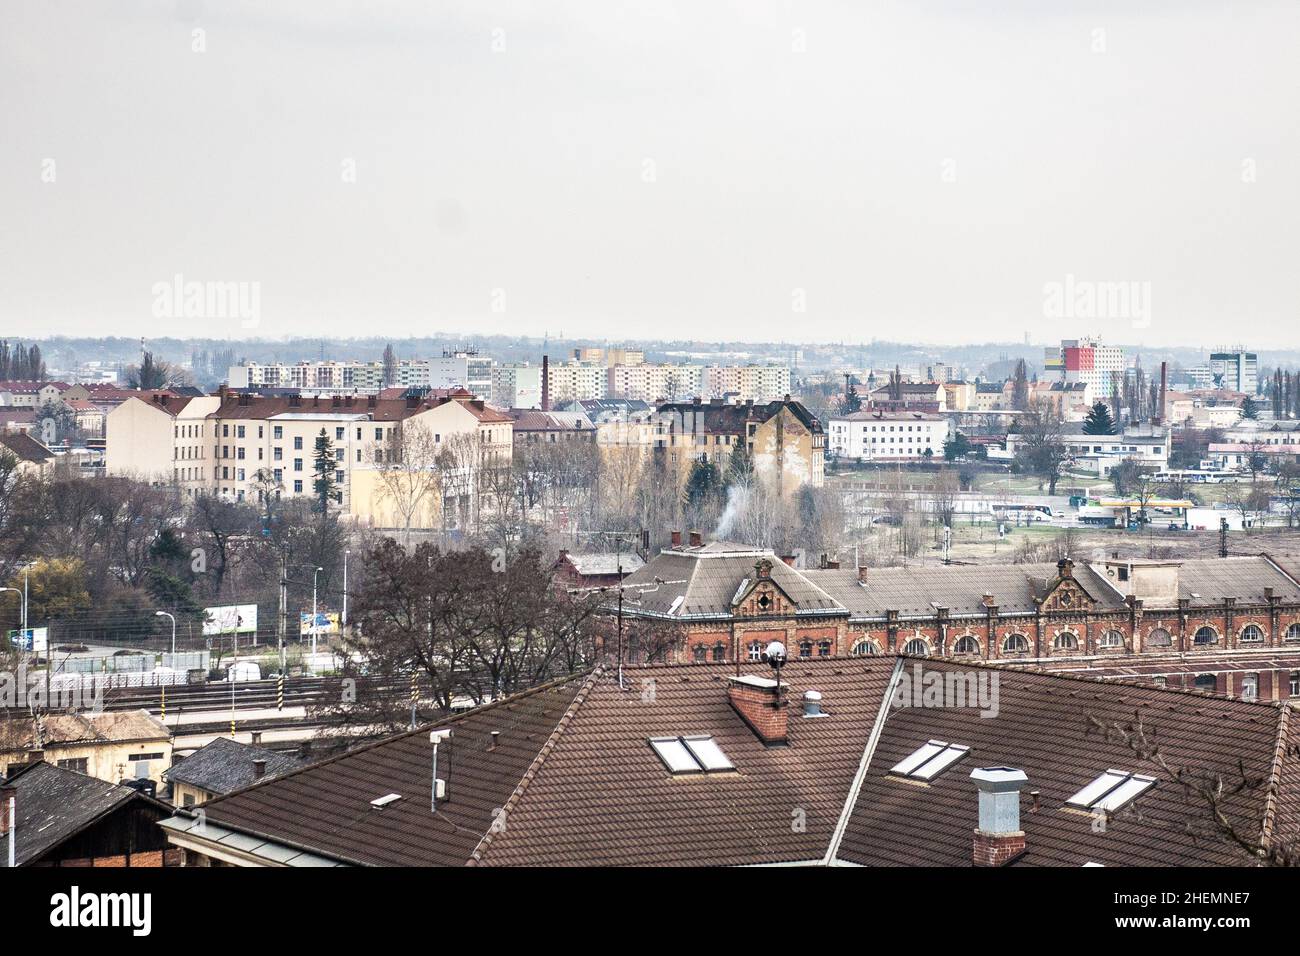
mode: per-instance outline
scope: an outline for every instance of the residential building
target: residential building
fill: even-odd
[[[1061,438],[1075,470],[1088,470],[1100,477],[1106,477],[1114,467],[1131,460],[1152,470],[1163,470],[1167,465],[1171,447],[1170,428],[1148,423],[1127,426],[1117,435],[1090,435],[1084,433],[1084,422],[1064,422],[1061,428]],[[1007,435],[1006,452],[1013,457],[1024,442],[1023,436],[1013,433]]]
[[[0,782],[0,848],[15,836],[15,865],[19,867],[98,867],[153,868],[180,864],[182,856],[179,850],[169,849],[165,834],[158,824],[173,812],[173,808],[140,789],[112,783],[38,759],[9,767],[8,776]],[[0,853],[0,867],[8,866],[8,853]],[[12,796],[15,816],[9,820],[9,803]]]
[[[55,455],[48,447],[27,432],[15,431],[11,432],[0,432],[0,455],[8,454],[14,458],[18,472],[27,475],[41,474],[54,466]]]
[[[1126,366],[1122,348],[1103,344],[1095,339],[1087,339],[1063,340],[1060,349],[1062,361],[1062,382],[1087,382],[1094,398],[1110,398],[1113,389],[1122,387]]]
[[[625,551],[617,552],[573,553],[561,548],[553,573],[553,581],[559,591],[575,590],[582,591],[613,587],[628,576],[643,567],[645,562],[633,549],[640,542],[629,542]]]
[[[567,401],[607,397],[607,370],[605,366],[593,363],[572,361],[563,363],[547,363],[547,385],[549,401],[552,408]]]
[[[217,737],[188,756],[177,757],[174,764],[163,775],[171,789],[171,802],[176,806],[186,807],[204,803],[215,797],[222,796],[251,785],[262,779],[268,779],[301,767],[304,762],[295,754],[268,750],[259,746],[243,744],[229,737]]]
[[[492,360],[472,350],[445,351],[438,359],[399,359],[390,370],[381,361],[302,361],[294,363],[242,363],[228,369],[227,384],[231,389],[287,388],[342,394],[366,394],[390,386],[436,388],[464,388],[476,397],[487,398],[490,394]]]
[[[1208,368],[1213,386],[1238,392],[1253,396],[1258,394],[1258,361],[1257,354],[1238,349],[1235,350],[1211,352]]]
[[[493,366],[491,374],[490,402],[500,408],[540,408],[542,396],[542,368],[538,366],[523,363]]]
[[[0,767],[21,765],[32,759],[45,759],[58,766],[78,771],[107,782],[148,779],[161,786],[163,772],[171,762],[172,744],[170,730],[145,710],[109,711],[96,714],[70,713],[53,713],[32,717],[13,717],[0,721]]]
[[[596,427],[585,414],[579,411],[562,412],[558,411],[546,412],[524,409],[511,409],[513,442],[517,445],[527,446],[542,443],[585,443],[594,444],[596,440]]]
[[[872,409],[831,418],[828,423],[826,436],[829,454],[835,457],[864,461],[912,462],[928,460],[942,456],[943,446],[949,435],[949,420],[942,414],[905,411],[880,411]]]
[[[825,435],[821,424],[804,405],[786,395],[782,400],[765,403],[727,403],[720,399],[664,404],[659,406],[654,439],[655,455],[684,482],[695,460],[708,459],[721,469],[726,469],[736,444],[745,443],[756,476],[774,482],[783,494],[792,493],[806,483],[821,488],[824,478]]]
[[[1259,862],[1173,774],[1204,769],[1274,784],[1231,788],[1223,806],[1248,834],[1265,830],[1288,846],[1296,837],[1296,763],[1300,733],[1285,708],[1084,678],[885,655],[793,661],[776,672],[765,662],[628,665],[549,685],[363,747],[207,803],[201,817],[183,808],[161,825],[188,865],[283,866],[868,866],[1249,866]],[[1134,715],[1161,750],[1157,762],[1131,744]],[[936,685],[943,696],[938,707],[922,691]]]
[[[704,394],[712,386],[705,383],[704,376],[706,371],[702,366],[685,364],[652,364],[638,363],[630,365],[610,365],[606,373],[606,390],[602,396],[593,396],[643,401],[649,403],[680,400]]]

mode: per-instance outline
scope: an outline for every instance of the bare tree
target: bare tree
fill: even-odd
[[[408,420],[392,428],[386,445],[373,445],[367,450],[374,464],[379,499],[390,507],[402,526],[404,544],[409,547],[413,525],[417,517],[427,513],[442,483],[437,437],[423,424]]]

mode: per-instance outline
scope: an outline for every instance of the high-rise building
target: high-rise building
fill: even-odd
[[[1061,345],[1062,381],[1066,383],[1085,382],[1090,386],[1091,394],[1097,399],[1108,398],[1114,389],[1122,387],[1125,370],[1124,352],[1120,347],[1104,345],[1094,339],[1063,340]]]
[[[1238,349],[1210,353],[1209,369],[1212,380],[1219,387],[1252,395],[1256,394],[1258,386],[1258,365],[1257,354]]]

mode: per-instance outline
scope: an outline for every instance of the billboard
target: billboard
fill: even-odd
[[[48,628],[43,628],[14,629],[8,631],[9,640],[13,647],[26,651],[37,653],[46,653],[48,646]]]
[[[245,605],[221,606],[205,608],[205,618],[202,631],[203,636],[211,636],[234,633],[255,633],[257,629],[257,604]]]
[[[316,617],[316,626],[315,633],[319,636],[341,633],[340,616],[339,612],[318,611]],[[300,635],[309,636],[313,633],[312,622],[312,612],[300,612]]]

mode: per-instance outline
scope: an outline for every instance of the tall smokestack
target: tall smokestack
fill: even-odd
[[[541,378],[541,410],[547,413],[550,409],[549,374],[549,356],[544,354],[542,359]]]
[[[1158,415],[1157,424],[1164,424],[1167,416],[1167,361],[1161,361],[1161,373]]]

